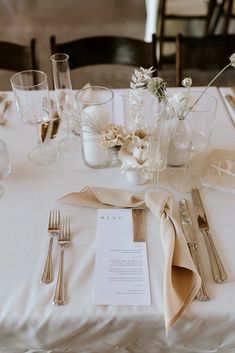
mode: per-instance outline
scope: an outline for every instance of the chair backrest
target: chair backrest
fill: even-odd
[[[229,58],[235,51],[235,34],[227,35],[213,35],[201,37],[185,37],[179,33],[176,38],[176,85],[180,87],[183,76],[183,70],[188,69],[211,70],[218,70],[222,68],[229,63]]]
[[[70,70],[86,66],[102,64],[116,64],[148,68],[152,66],[156,69],[157,68],[156,55],[156,42],[155,35],[153,35],[153,41],[150,43],[144,42],[143,40],[126,37],[114,36],[99,36],[82,38],[68,42],[62,43],[57,43],[55,35],[50,38],[50,46],[52,54],[61,52],[69,55],[70,65]]]
[[[217,0],[207,0],[209,1],[201,0],[159,0],[158,20],[158,28],[157,32],[159,36],[159,62],[160,66],[165,63],[172,62],[176,59],[174,55],[168,56],[164,55],[164,42],[174,42],[177,34],[169,35],[166,34],[166,21],[169,20],[189,21],[196,20],[200,20],[204,25],[202,34],[205,35],[212,34],[212,21],[217,5]]]
[[[30,69],[35,69],[35,70],[39,69],[38,59],[36,53],[36,39],[31,39],[29,46],[25,46],[18,44],[4,41],[0,41],[0,51],[2,55],[0,55],[0,70],[19,71]]]
[[[214,31],[220,21],[222,23],[220,32],[224,34],[227,34],[229,31],[230,20],[235,19],[235,1],[233,0],[221,0],[218,5],[218,7],[217,16],[215,17],[214,26]]]

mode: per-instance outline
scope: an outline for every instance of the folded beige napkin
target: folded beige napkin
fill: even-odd
[[[205,162],[205,166],[203,172],[202,178],[202,182],[203,186],[213,189],[228,192],[235,195],[235,151],[229,150],[213,149],[209,154]]]
[[[172,216],[172,201],[168,194],[159,191],[157,192],[135,193],[125,190],[112,189],[97,187],[86,187],[79,192],[71,193],[61,198],[62,202],[94,208],[106,208],[115,207],[128,208],[147,207],[161,224],[161,239],[165,257],[164,280],[163,286],[164,290],[164,314],[166,333],[184,312],[193,300],[199,289],[201,284],[201,280],[191,258],[185,238],[180,227]]]

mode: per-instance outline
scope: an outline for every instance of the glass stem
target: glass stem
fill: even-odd
[[[69,140],[71,138],[70,127],[70,120],[69,116],[67,116],[66,120],[66,124],[67,136]]]
[[[159,170],[155,170],[153,173],[153,190],[156,191],[158,183],[159,183]]]
[[[40,150],[40,151],[42,155],[45,154],[45,150],[44,145],[42,141],[41,136],[39,129],[39,126],[41,129],[41,125],[37,126],[39,125],[36,125],[36,129],[38,142]]]
[[[186,160],[183,172],[183,183],[185,184],[187,182],[188,172],[187,174],[189,167],[189,161],[191,157],[192,145],[192,141],[189,146],[189,148],[187,148],[186,155]]]

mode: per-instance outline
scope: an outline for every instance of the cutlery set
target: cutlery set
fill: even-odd
[[[202,234],[205,242],[209,258],[213,276],[215,282],[220,283],[226,282],[228,280],[228,276],[225,270],[216,248],[210,231],[209,226],[198,188],[194,187],[192,190],[192,199],[198,227]],[[198,250],[196,236],[189,210],[188,206],[187,201],[183,199],[179,202],[180,218],[183,232],[187,242],[191,256],[201,278],[202,283],[199,291],[197,295],[196,294],[196,299],[200,301],[206,301],[210,299],[210,296],[205,282],[205,278],[203,273],[198,254]]]
[[[62,305],[66,304],[65,282],[64,279],[64,249],[70,245],[71,243],[70,217],[61,217],[59,210],[51,210],[49,216],[48,226],[49,242],[47,255],[45,264],[41,280],[42,283],[48,284],[53,282],[52,258],[52,254],[53,244],[54,237],[57,237],[57,242],[60,247],[60,254],[59,267],[58,271],[56,288],[53,301],[55,305]]]

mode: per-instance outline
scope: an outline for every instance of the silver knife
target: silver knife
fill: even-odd
[[[180,214],[181,221],[183,232],[185,236],[190,253],[196,267],[201,278],[201,286],[195,298],[200,301],[208,301],[210,298],[209,294],[201,267],[198,255],[196,238],[192,222],[190,215],[188,206],[187,201],[183,199],[179,202]]]
[[[230,106],[235,113],[235,98],[231,95],[226,95],[225,97]]]
[[[197,187],[192,188],[192,197],[198,225],[201,232],[203,234],[207,249],[211,265],[213,276],[215,281],[219,283],[220,283],[224,282],[228,280],[228,276],[224,268],[216,248],[212,237],[210,231],[209,226],[203,205],[201,199],[199,191]]]

